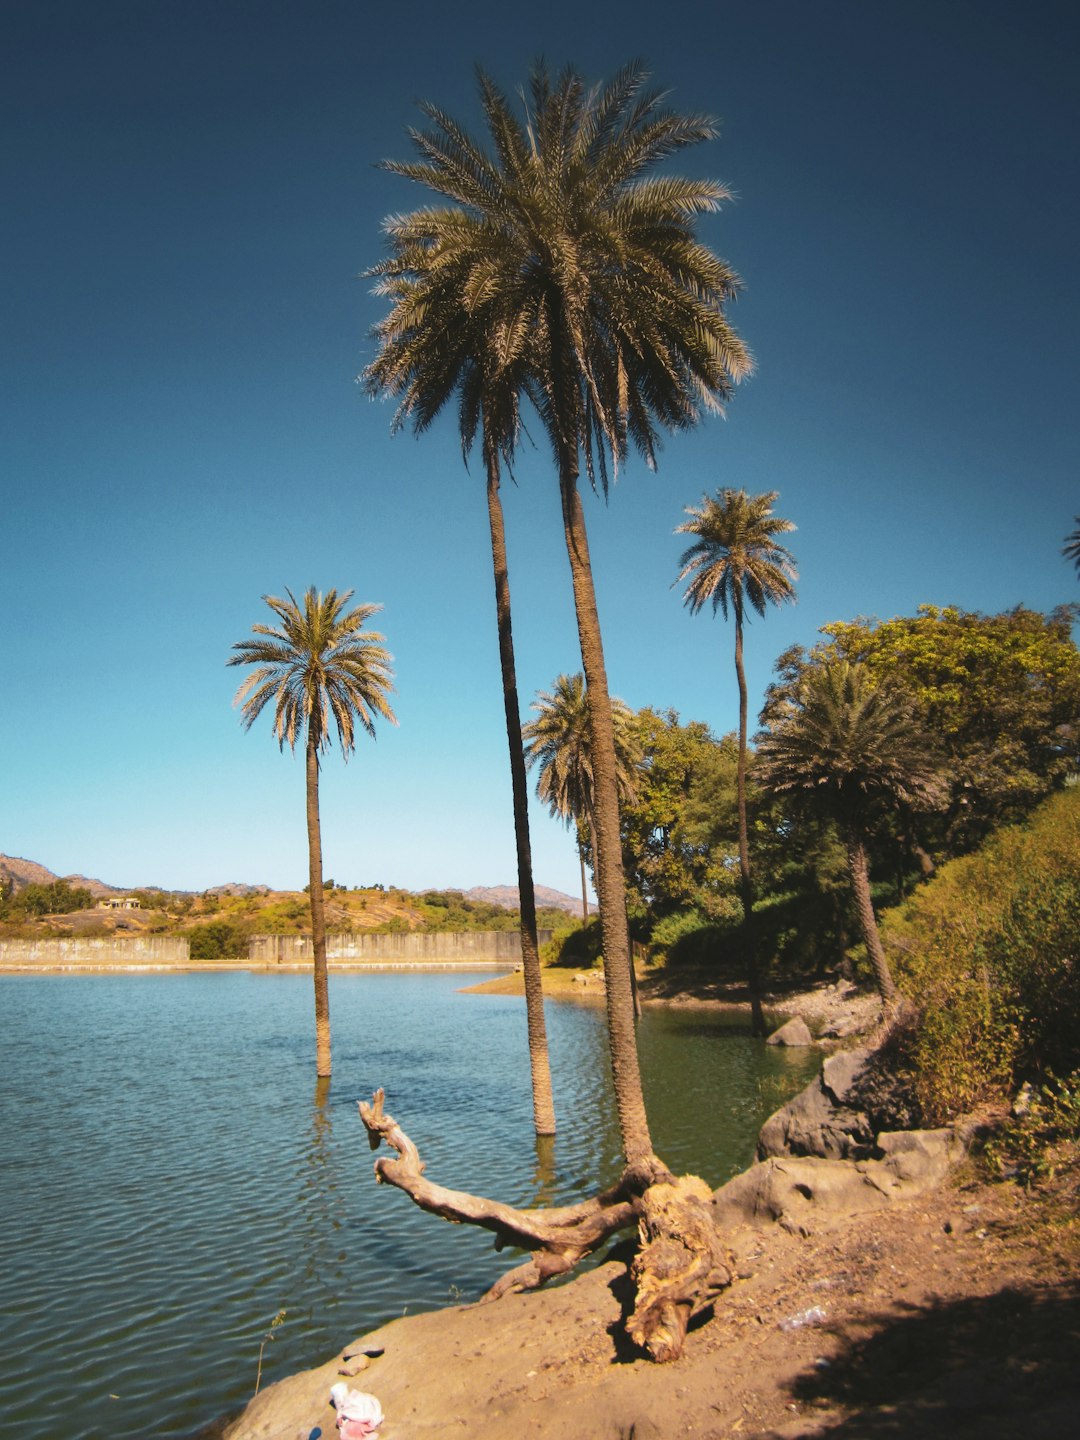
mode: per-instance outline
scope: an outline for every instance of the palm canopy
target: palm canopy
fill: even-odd
[[[1080,575],[1080,515],[1075,517],[1077,528],[1066,537],[1062,552],[1063,556],[1068,560],[1072,561]]]
[[[689,579],[683,600],[695,615],[709,602],[727,618],[731,606],[739,619],[744,614],[743,597],[763,617],[767,604],[794,598],[794,580],[798,578],[793,555],[775,537],[795,530],[793,523],[771,513],[779,492],[771,491],[751,496],[743,489],[720,489],[715,497],[703,496],[700,507],[686,507],[687,520],[675,531],[697,537],[681,556],[677,584]]]
[[[281,748],[303,736],[320,751],[329,747],[331,719],[346,759],[355,747],[355,722],[374,737],[376,716],[397,724],[387,696],[394,691],[391,658],[380,633],[363,628],[382,606],[368,603],[346,610],[353,593],[330,590],[324,595],[310,586],[300,604],[287,588],[286,598],[262,597],[280,621],[277,626],[256,624],[252,627],[255,638],[235,643],[229,665],[255,665],[239,689],[234,702],[242,706],[242,723],[247,730],[272,700],[274,708],[273,732]]]
[[[932,807],[939,801],[941,789],[937,755],[906,702],[875,684],[868,669],[860,663],[834,661],[806,666],[795,695],[759,742],[755,764],[756,773],[770,792],[805,798],[842,822],[863,825],[882,804]]]
[[[533,706],[538,716],[523,728],[528,765],[539,767],[537,794],[553,814],[568,824],[591,822],[594,803],[594,787],[588,695],[583,674],[557,676],[551,692],[541,692]],[[631,800],[636,792],[636,773],[641,753],[633,728],[633,713],[623,701],[612,699],[612,710],[615,732],[619,800]]]
[[[741,288],[737,275],[695,237],[696,217],[717,209],[730,192],[715,181],[651,174],[670,155],[717,134],[712,118],[671,113],[639,64],[625,66],[606,87],[591,88],[569,68],[554,80],[541,62],[532,69],[522,117],[483,71],[477,77],[492,148],[484,149],[439,107],[421,103],[429,128],[409,132],[419,159],[384,166],[451,201],[385,221],[391,254],[373,272],[392,310],[374,332],[381,351],[363,377],[371,391],[387,390],[399,398],[398,420],[424,428],[457,390],[465,449],[476,434],[482,396],[498,417],[492,431],[508,450],[517,434],[519,394],[531,395],[560,460],[584,448],[589,476],[597,454],[600,479],[606,484],[605,450],[617,465],[632,442],[653,465],[661,426],[676,429],[694,424],[705,410],[716,410],[752,367],[748,351],[729,324],[723,308]]]

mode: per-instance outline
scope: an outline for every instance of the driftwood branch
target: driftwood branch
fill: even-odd
[[[527,1261],[504,1274],[481,1299],[491,1301],[509,1292],[537,1288],[551,1278],[567,1273],[616,1232],[637,1224],[640,1244],[630,1270],[636,1286],[636,1306],[626,1326],[630,1337],[657,1361],[673,1360],[681,1351],[692,1314],[711,1301],[732,1279],[729,1255],[723,1248],[711,1217],[710,1190],[704,1181],[692,1176],[675,1178],[656,1157],[625,1170],[615,1186],[588,1201],[556,1209],[522,1210],[484,1197],[443,1187],[425,1178],[425,1166],[414,1143],[384,1109],[384,1092],[380,1089],[358,1108],[373,1151],[385,1141],[397,1157],[380,1156],[375,1163],[376,1180],[402,1189],[417,1205],[454,1223],[473,1224],[494,1232],[496,1249],[508,1244],[533,1252]]]

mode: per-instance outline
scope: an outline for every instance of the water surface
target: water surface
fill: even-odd
[[[0,980],[0,1433],[115,1440],[187,1436],[206,1420],[246,1403],[254,1388],[260,1343],[279,1309],[288,1314],[264,1353],[263,1383],[327,1358],[351,1338],[397,1315],[476,1297],[521,1256],[493,1251],[489,1234],[421,1214],[400,1192],[372,1182],[372,1157],[354,1102],[384,1085],[389,1109],[419,1146],[431,1179],[519,1204],[567,1203],[616,1178],[621,1164],[601,1006],[549,1003],[547,1011],[559,1130],[550,1154],[532,1136],[524,1005],[516,998],[460,994],[461,973],[331,975],[334,1075],[328,1088],[315,1086],[311,977],[227,974],[8,976]],[[702,1010],[649,1009],[640,1028],[640,1050],[654,1143],[675,1171],[693,1170],[717,1185],[748,1163],[762,1118],[807,1079],[814,1062],[806,1053],[770,1048]]]

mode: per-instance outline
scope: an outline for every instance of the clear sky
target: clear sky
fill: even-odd
[[[417,96],[476,126],[475,62],[513,91],[537,54],[599,80],[640,56],[679,107],[720,116],[722,139],[685,154],[681,169],[724,179],[739,197],[701,231],[746,281],[733,317],[759,364],[721,419],[668,441],[656,475],[631,461],[608,502],[585,497],[612,690],[632,705],[670,706],[723,732],[737,723],[731,625],[685,612],[674,589],[683,507],[722,486],[778,490],[801,574],[798,604],[753,622],[746,640],[752,704],[758,703],[778,653],[832,619],[912,613],[921,601],[989,611],[1080,599],[1060,546],[1080,507],[1080,282],[1077,269],[1080,12],[1072,2],[980,0],[553,1],[525,8],[487,0],[374,6],[363,0],[37,0],[1,8],[2,273],[0,851],[115,883],[198,889],[232,880],[299,888],[306,880],[303,757],[280,756],[267,720],[245,735],[230,705],[240,674],[225,668],[231,645],[268,616],[261,595],[335,586],[385,606],[380,623],[396,659],[399,725],[323,769],[324,871],[341,883],[429,886],[513,883],[515,868],[482,475],[465,471],[450,421],[420,439],[389,435],[391,406],[367,400],[356,384],[381,307],[361,273],[382,255],[381,219],[424,202],[422,191],[375,168],[381,158],[406,156]],[[553,468],[538,426],[505,497],[522,703],[579,663]],[[537,881],[574,892],[577,860],[567,832],[536,808],[533,823]]]

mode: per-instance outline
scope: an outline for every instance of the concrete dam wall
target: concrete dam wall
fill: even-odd
[[[189,945],[186,937],[153,935],[120,939],[104,937],[62,938],[0,941],[0,964],[10,967],[53,969],[69,969],[124,966],[133,968],[148,967],[159,968],[189,964]]]
[[[513,966],[521,962],[520,934],[516,931],[491,932],[415,932],[332,934],[327,937],[328,965],[372,965],[376,966],[470,964]],[[255,936],[249,944],[249,958],[252,963],[268,967],[310,964],[312,959],[312,943],[309,936]],[[541,943],[551,936],[548,930],[541,935]]]
[[[0,968],[33,970],[213,968],[250,966],[264,968],[311,966],[313,945],[309,937],[272,935],[251,937],[246,954],[229,961],[192,961],[187,936],[158,936],[61,938],[0,941]],[[333,934],[328,936],[328,962],[331,967],[481,967],[504,968],[516,966],[521,960],[520,934],[516,931],[491,932],[381,933]],[[552,938],[550,929],[538,933],[541,944]]]

